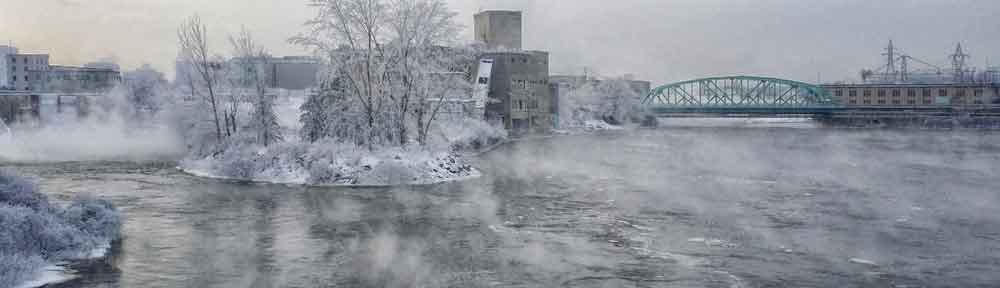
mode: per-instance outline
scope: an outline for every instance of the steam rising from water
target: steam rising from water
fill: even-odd
[[[106,99],[108,106],[96,109],[88,118],[76,119],[75,112],[59,113],[46,108],[43,101],[42,114],[43,124],[14,124],[9,130],[0,125],[0,161],[17,162],[61,162],[84,161],[144,161],[170,159],[181,156],[185,151],[183,143],[178,134],[163,121],[130,121],[121,116],[118,96],[113,93]]]
[[[17,133],[0,146],[0,159],[5,161],[24,162],[100,161],[107,160],[128,160],[132,161],[168,159],[183,153],[182,145],[169,129],[162,127],[153,127],[146,131],[126,132],[120,123],[110,123],[100,124],[95,121],[88,121],[69,125],[46,127],[39,130]]]

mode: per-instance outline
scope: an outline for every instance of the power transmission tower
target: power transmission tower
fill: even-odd
[[[892,82],[896,82],[897,73],[896,60],[896,49],[893,44],[892,40],[890,40],[886,52],[881,55],[886,56],[886,63],[883,77],[883,81]]]
[[[950,59],[952,60],[952,64],[954,72],[954,81],[959,82],[965,82],[965,73],[966,61],[972,56],[964,52],[960,43],[958,43],[954,54],[950,55]]]

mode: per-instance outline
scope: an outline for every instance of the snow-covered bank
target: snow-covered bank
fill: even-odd
[[[13,288],[33,288],[62,283],[78,278],[78,276],[72,273],[64,267],[57,265],[50,265],[45,267],[44,267],[39,271],[35,271],[35,275],[29,278],[30,280],[21,283]]]
[[[269,145],[262,145],[249,133],[242,133],[229,137],[223,144],[215,144],[213,137],[197,136],[187,138],[195,140],[188,146],[205,148],[191,149],[188,156],[178,164],[180,171],[199,177],[267,183],[324,186],[380,186],[432,184],[464,180],[479,177],[481,172],[466,163],[461,154],[453,151],[473,150],[502,141],[508,137],[506,131],[480,120],[468,118],[442,119],[434,123],[428,141],[425,145],[413,144],[402,146],[376,146],[371,149],[331,137],[321,139],[311,142],[301,138],[303,126],[299,120],[302,116],[301,108],[307,96],[291,93],[276,100],[274,107],[283,139]]]
[[[629,129],[624,126],[610,124],[602,120],[587,120],[585,121],[581,121],[572,125],[563,124],[561,128],[554,132],[558,134],[576,134],[600,131],[621,131]]]
[[[50,204],[46,196],[38,192],[34,184],[7,172],[0,170],[0,287],[35,287],[70,280],[72,276],[64,263],[80,260],[102,258],[107,252],[112,241],[120,239],[121,217],[112,204],[103,200],[84,198],[78,199],[66,207],[60,207]]]
[[[199,177],[273,183],[326,186],[381,186],[431,184],[455,181],[479,177],[480,172],[463,161],[462,157],[454,153],[433,151],[420,147],[402,147],[384,148],[373,151],[364,148],[342,143],[325,141],[314,143],[283,143],[269,147],[254,145],[230,147],[220,153],[202,158],[181,161],[179,167],[182,171]]]

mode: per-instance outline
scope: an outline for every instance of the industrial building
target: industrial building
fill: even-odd
[[[270,57],[262,60],[263,64],[263,70],[267,76],[266,83],[269,88],[275,89],[298,90],[304,90],[312,88],[317,85],[317,78],[319,70],[319,61],[313,57],[301,56],[287,56],[283,57]],[[195,75],[195,67],[185,61],[179,60],[175,64],[175,81],[184,82],[188,75]],[[239,58],[228,59],[227,63],[212,63],[212,66],[221,69],[226,65],[235,65]]]
[[[107,68],[76,67],[70,66],[61,66],[53,65],[43,71],[37,70],[29,72],[29,85],[33,90],[49,92],[62,92],[66,93],[79,92],[86,92],[90,93],[105,92],[115,87],[122,81],[121,74],[119,71]]]
[[[901,106],[934,106],[964,108],[970,108],[1000,105],[1000,72],[995,68],[988,68],[980,71],[968,64],[971,56],[965,52],[960,43],[956,47],[954,53],[947,57],[951,60],[950,67],[942,67],[909,55],[890,42],[884,50],[885,61],[879,68],[861,70],[862,84],[847,84],[841,83],[821,85],[842,105],[850,107],[874,106],[872,107]]]
[[[841,105],[848,106],[979,106],[1000,104],[1000,100],[998,90],[1000,86],[990,83],[950,83],[928,84],[900,83],[898,84],[843,84],[823,85]]]
[[[62,113],[64,107],[84,114],[86,109],[76,109],[88,102],[81,96],[104,93],[121,83],[121,76],[115,63],[92,63],[84,67],[50,65],[50,56],[46,54],[21,54],[16,47],[12,46],[0,46],[0,97],[0,119],[8,123],[22,120],[39,119],[46,106],[55,106],[53,110]]]
[[[554,104],[549,79],[549,53],[542,51],[522,51],[522,16],[520,11],[485,11],[475,15],[475,28],[476,40],[485,44],[490,51],[482,54],[476,70],[479,73],[476,78],[476,96],[479,106],[484,106],[485,118],[490,122],[502,124],[505,128],[514,133],[538,132],[551,130],[553,126],[553,118]]]
[[[267,69],[270,75],[269,87],[273,88],[277,88],[289,90],[303,90],[311,88],[317,85],[317,76],[319,72],[319,61],[312,57],[302,56],[287,56],[279,58],[272,58],[268,60]]]
[[[552,128],[551,109],[551,92],[548,79],[548,53],[540,51],[523,51],[519,52],[494,52],[482,54],[481,58],[492,60],[492,70],[488,79],[479,78],[479,83],[488,82],[488,92],[485,106],[486,120],[502,123],[506,129],[516,132],[545,131]]]
[[[33,87],[32,83],[37,83],[46,79],[45,74],[49,69],[49,55],[45,54],[11,54],[7,56],[6,65],[9,69],[7,73],[10,78],[6,86],[8,90],[15,90],[24,91],[39,90],[38,87]]]
[[[17,48],[12,46],[0,45],[0,90],[5,90],[12,89],[13,73],[12,63],[13,61],[12,56],[18,53]]]

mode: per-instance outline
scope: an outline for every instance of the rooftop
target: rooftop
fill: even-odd
[[[513,10],[485,10],[477,13],[474,15],[491,14],[506,14],[519,15],[523,13],[521,11]]]
[[[84,67],[72,66],[50,65],[51,69],[54,71],[60,70],[69,71],[79,71],[102,72],[113,72],[117,73],[118,71],[113,69],[107,68],[98,68]]]

